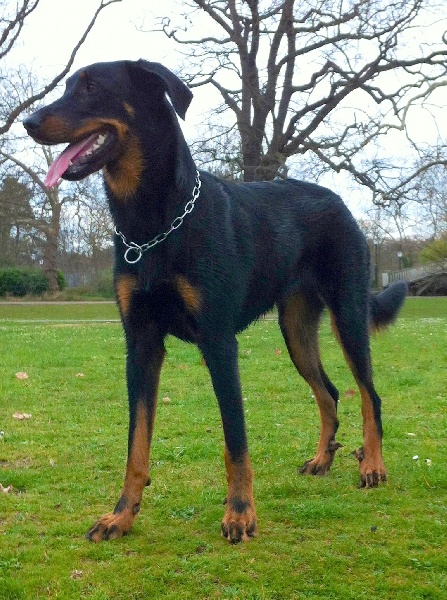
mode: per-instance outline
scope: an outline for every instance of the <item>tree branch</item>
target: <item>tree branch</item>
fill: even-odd
[[[53,80],[46,85],[40,92],[31,96],[17,105],[9,114],[4,123],[0,128],[0,135],[6,133],[21,113],[28,108],[35,102],[43,98],[58,85],[59,82],[67,75],[71,68],[78,51],[85,41],[88,35],[92,29],[101,11],[110,5],[122,1],[120,0],[101,0],[101,1],[90,22],[76,45],[72,51],[70,56],[65,66]],[[36,7],[39,0],[36,0],[33,10]]]

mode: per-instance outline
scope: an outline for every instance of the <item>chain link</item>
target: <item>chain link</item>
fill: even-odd
[[[148,242],[141,245],[139,245],[134,242],[128,242],[124,234],[115,227],[115,234],[119,236],[127,249],[124,253],[124,258],[128,264],[135,264],[140,260],[144,252],[164,241],[170,234],[182,225],[185,217],[191,213],[200,194],[201,182],[200,176],[198,171],[196,171],[196,175],[195,186],[192,193],[192,197],[185,205],[183,214],[175,218],[172,222],[169,229],[165,232],[159,234]],[[136,254],[136,257],[132,259],[132,253]]]

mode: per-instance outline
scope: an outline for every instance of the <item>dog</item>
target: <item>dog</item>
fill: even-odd
[[[53,187],[60,179],[79,180],[102,169],[107,198],[115,226],[114,288],[127,343],[126,371],[129,406],[129,429],[127,466],[122,493],[113,511],[100,518],[86,535],[92,542],[121,537],[129,531],[139,510],[144,488],[149,482],[149,461],[159,378],[165,352],[164,343],[167,334],[198,345],[210,374],[221,413],[225,441],[224,456],[228,489],[221,531],[231,544],[256,536],[257,522],[253,491],[253,472],[249,455],[239,374],[236,334],[276,306],[280,326],[292,362],[313,391],[321,416],[321,431],[315,456],[302,465],[301,474],[327,475],[340,444],[336,441],[338,392],[321,365],[318,341],[319,322],[325,307],[329,310],[332,325],[361,393],[364,443],[358,452],[361,486],[372,487],[387,479],[382,454],[381,400],[373,385],[369,340],[370,331],[385,327],[395,319],[407,293],[406,283],[399,283],[376,295],[371,295],[369,254],[366,240],[345,204],[335,193],[318,185],[290,179],[268,182],[234,183],[197,169],[179,126],[178,117],[184,119],[193,94],[177,76],[161,64],[140,60],[97,63],[81,69],[68,78],[62,97],[23,120],[27,132],[36,142],[48,145],[70,143],[48,172],[46,184]]]

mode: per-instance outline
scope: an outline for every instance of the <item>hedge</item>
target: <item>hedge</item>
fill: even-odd
[[[10,295],[14,296],[37,295],[44,293],[48,290],[49,284],[47,279],[42,271],[38,269],[28,268],[7,268],[5,269],[0,269],[0,296]]]

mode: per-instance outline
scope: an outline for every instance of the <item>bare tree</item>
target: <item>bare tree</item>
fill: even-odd
[[[96,278],[104,267],[103,255],[105,250],[111,248],[112,242],[113,223],[110,215],[101,177],[97,175],[71,185],[75,187],[75,194],[72,202],[64,213],[65,242],[71,245],[72,250],[88,259],[90,263],[89,273]],[[111,260],[107,264],[108,268],[112,265]]]
[[[428,171],[423,172],[417,181],[412,198],[413,198],[418,221],[418,227],[423,235],[437,239],[447,234],[447,167],[443,165],[437,165]],[[435,155],[434,160],[439,158]]]
[[[0,156],[7,159],[4,169],[10,164],[15,166],[22,175],[22,179],[27,183],[26,189],[32,189],[31,214],[21,215],[21,225],[38,231],[41,241],[43,270],[48,278],[50,291],[58,290],[57,272],[60,265],[61,229],[77,231],[77,252],[90,256],[95,264],[96,257],[110,244],[112,227],[105,196],[99,176],[91,176],[87,180],[49,188],[43,183],[47,168],[53,161],[52,148],[45,146],[36,146],[33,165],[29,159],[26,163],[13,154],[9,154],[0,149]],[[0,193],[0,217],[2,213],[2,197]],[[93,263],[93,271],[98,270]]]
[[[30,202],[32,198],[32,189],[20,181],[20,177],[12,173],[4,177],[0,185],[0,264],[2,267],[20,264],[26,253],[29,257],[31,253],[27,252],[30,240],[33,236],[33,229],[30,225],[30,221],[34,218]]]
[[[407,124],[413,108],[437,99],[437,95],[447,86],[447,36],[436,22],[446,14],[442,5],[435,0],[307,0],[187,0],[179,25],[167,16],[160,20],[158,29],[183,48],[185,60],[182,76],[188,79],[191,87],[209,85],[219,92],[223,102],[216,115],[222,124],[224,111],[232,111],[233,117],[228,119],[228,130],[236,123],[241,143],[241,161],[245,180],[270,179],[285,172],[286,163],[294,156],[312,153],[323,168],[350,173],[356,181],[372,189],[375,202],[385,204],[398,200],[412,186],[419,170],[409,168],[413,159],[396,162],[376,149],[379,142],[394,131],[408,135]],[[424,171],[434,164],[445,164],[445,152],[438,160],[421,165],[419,156],[413,160]],[[419,152],[418,148],[408,140],[408,152]],[[424,24],[432,24],[429,36],[425,34]],[[402,158],[402,147],[397,152]],[[424,35],[430,39],[424,44]]]
[[[12,51],[23,34],[23,27],[30,14],[38,8],[40,0],[19,0],[13,3],[6,0],[0,0],[0,130],[0,135],[6,134],[20,114],[27,109],[35,102],[43,98],[56,87],[61,80],[67,75],[81,46],[94,26],[99,14],[108,6],[122,0],[100,0],[88,25],[67,59],[64,67],[54,76],[52,80],[42,85],[40,90],[25,96],[22,92],[30,86],[25,84],[29,77],[29,71],[20,66],[13,70],[5,64],[5,59]]]
[[[50,290],[57,290],[57,277],[59,241],[61,225],[61,216],[64,205],[74,202],[74,196],[70,193],[64,195],[58,187],[48,188],[43,184],[42,158],[34,163],[30,160],[31,148],[25,160],[15,149],[20,142],[20,137],[14,134],[9,140],[6,135],[20,115],[51,92],[67,74],[71,68],[78,52],[93,28],[100,13],[109,6],[122,0],[100,0],[94,9],[91,19],[60,70],[50,81],[42,84],[26,65],[19,65],[13,68],[7,59],[13,51],[15,46],[23,37],[25,22],[33,12],[39,8],[40,0],[19,0],[15,2],[0,0],[0,134],[1,138],[0,159],[2,163],[12,164],[21,171],[34,190],[33,213],[29,218],[29,223],[44,237],[43,268],[49,280]],[[51,149],[42,147],[45,166],[49,166],[52,161]]]
[[[15,156],[0,149],[0,154],[24,173],[34,190],[33,198],[34,210],[30,223],[43,235],[45,240],[42,259],[43,263],[43,269],[48,279],[50,291],[56,291],[58,287],[57,280],[59,239],[61,223],[61,214],[64,204],[73,201],[72,196],[61,196],[59,187],[48,188],[44,185],[42,168],[24,162]],[[47,166],[52,163],[53,159],[50,147],[41,146]]]

